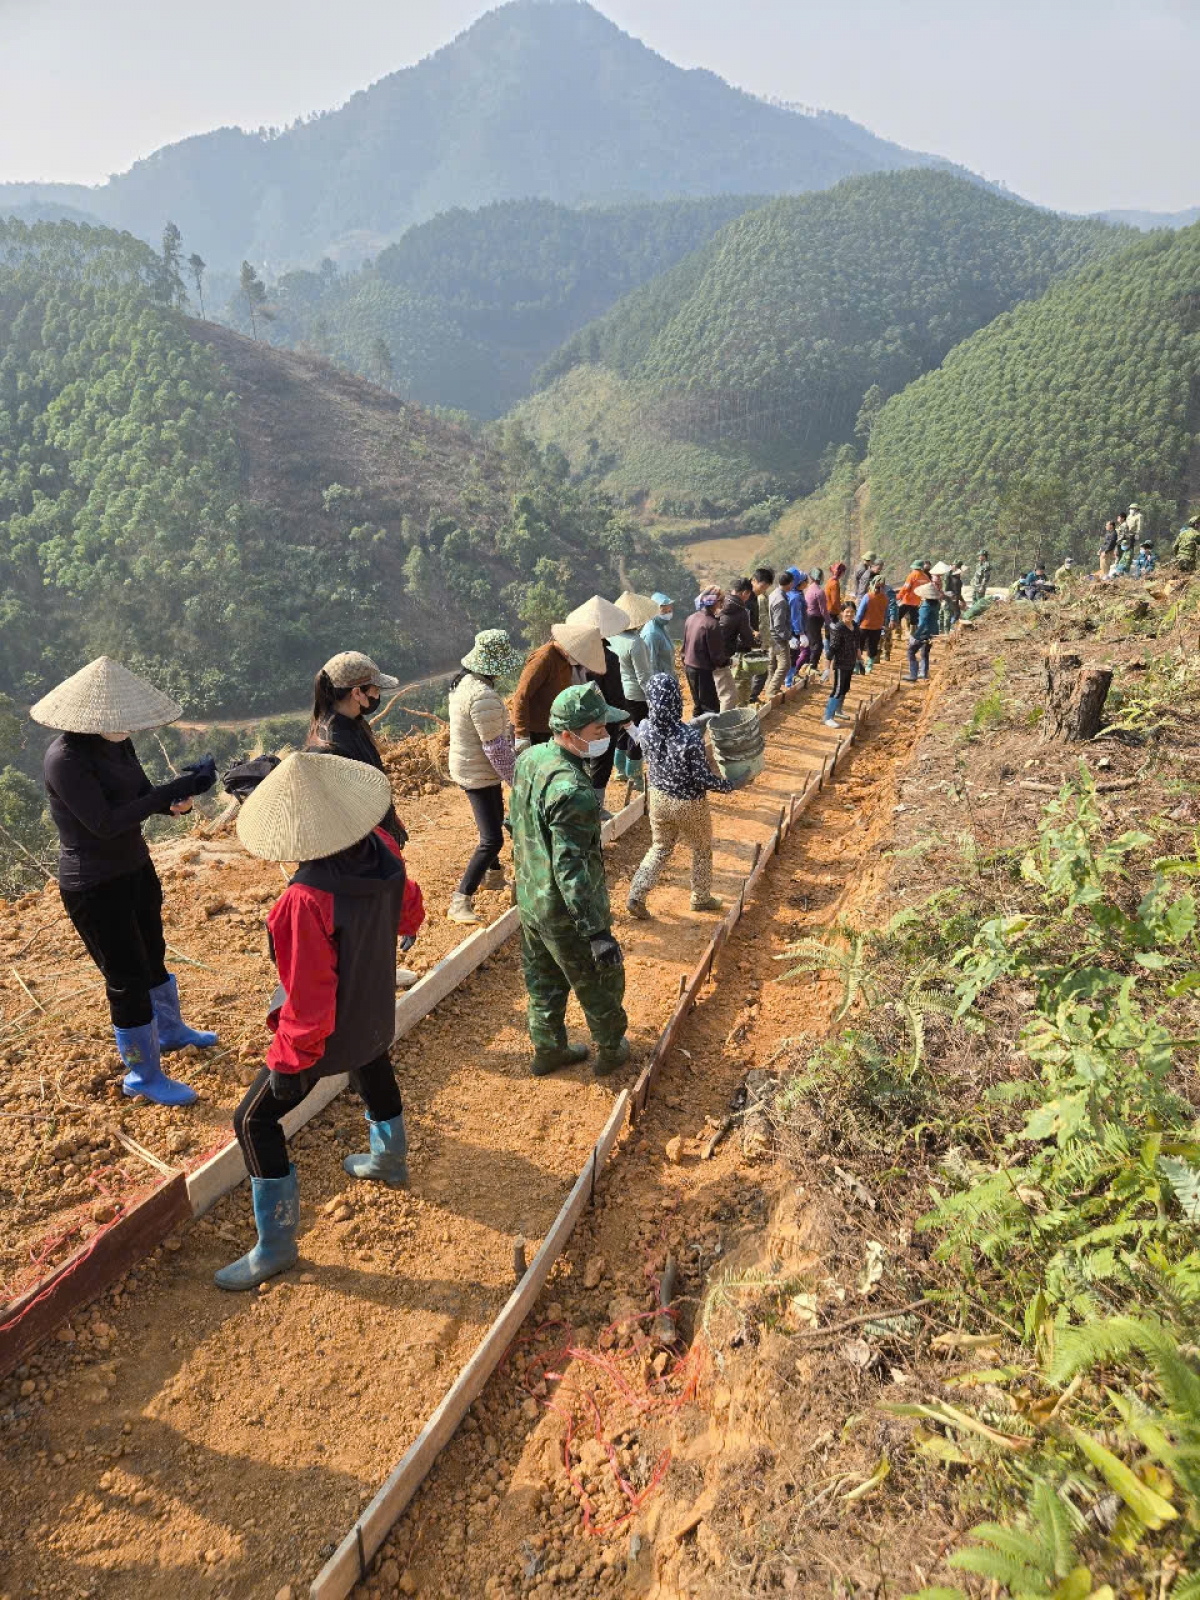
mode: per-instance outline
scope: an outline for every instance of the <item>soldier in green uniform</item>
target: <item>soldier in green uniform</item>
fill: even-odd
[[[516,764],[510,804],[517,901],[522,930],[522,959],[528,994],[529,1035],[535,1048],[531,1070],[538,1076],[587,1059],[587,1047],[568,1044],[564,1020],[569,993],[575,991],[598,1049],[593,1071],[603,1077],[630,1058],[623,1001],[625,981],[621,950],[611,931],[611,914],[602,858],[600,808],[587,765],[604,754],[609,741],[608,724],[628,719],[627,711],[608,706],[595,683],[571,686],[557,695],[549,712],[550,742],[524,750]]]
[[[1195,572],[1197,565],[1197,557],[1200,552],[1200,513],[1194,514],[1180,531],[1174,543],[1173,552],[1175,560],[1180,569],[1187,572]]]

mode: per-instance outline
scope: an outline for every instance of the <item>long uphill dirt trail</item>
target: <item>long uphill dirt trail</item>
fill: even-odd
[[[658,1087],[517,1341],[354,1593],[368,1600],[404,1593],[442,1600],[646,1595],[662,1600],[694,1592],[691,1577],[659,1583],[654,1576],[673,1552],[710,1569],[726,1556],[709,1530],[717,1507],[703,1480],[714,1452],[746,1457],[747,1504],[758,1504],[762,1487],[761,1447],[778,1427],[750,1393],[735,1403],[705,1352],[699,1303],[705,1284],[727,1272],[735,1327],[738,1277],[765,1280],[802,1275],[816,1260],[798,1195],[778,1208],[759,1164],[771,1144],[767,1120],[754,1111],[760,1070],[796,1039],[824,1032],[833,998],[821,983],[788,981],[790,945],[828,929],[878,874],[878,844],[890,834],[897,777],[907,759],[920,706],[901,691],[798,821],[681,1032]],[[814,1416],[806,1438],[775,1441],[784,1459],[821,1450],[827,1418]],[[769,1226],[768,1247],[745,1257],[738,1242]],[[742,1593],[719,1584],[709,1595]],[[706,1405],[688,1404],[700,1389]]]
[[[620,1094],[646,1062],[688,973],[712,937],[714,918],[689,911],[686,861],[681,851],[651,899],[654,921],[634,924],[623,910],[630,877],[650,839],[643,819],[608,851],[608,877],[626,962],[632,1060],[628,1074],[598,1081],[588,1068],[532,1079],[517,942],[509,939],[394,1047],[410,1134],[412,1191],[395,1193],[347,1179],[341,1161],[365,1139],[361,1105],[344,1093],[292,1140],[301,1193],[300,1267],[247,1296],[220,1294],[211,1273],[253,1242],[245,1185],[171,1237],[0,1382],[0,1595],[270,1598],[290,1586],[298,1597],[417,1434],[511,1292],[515,1241],[537,1248]],[[219,837],[172,848],[162,863],[171,941],[189,1014],[222,1030],[222,1050],[179,1066],[203,1097],[189,1112],[127,1106],[104,1087],[113,1070],[100,992],[58,909],[54,888],[20,903],[6,923],[4,1025],[14,1024],[6,1095],[16,1152],[0,1170],[5,1221],[1,1268],[18,1290],[101,1223],[110,1196],[147,1181],[147,1155],[168,1168],[193,1165],[228,1139],[229,1116],[264,1049],[263,1007],[272,983],[260,924],[282,879]],[[834,750],[839,736],[820,726],[825,693],[817,687],[777,709],[767,724],[767,767],[750,788],[714,800],[715,893],[732,902],[793,794]],[[411,836],[406,856],[431,912],[412,964],[426,971],[462,938],[442,912],[474,840],[462,795],[427,784],[399,806]],[[847,711],[894,683],[895,666],[855,682]],[[728,1097],[727,1071],[715,1061],[711,1098]],[[495,918],[508,902],[498,895],[478,901]],[[582,1019],[572,1006],[567,1023],[578,1038]]]

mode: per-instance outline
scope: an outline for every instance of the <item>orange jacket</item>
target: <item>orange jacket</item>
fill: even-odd
[[[897,594],[897,601],[899,605],[917,606],[921,603],[920,598],[916,593],[917,587],[931,582],[929,575],[919,569],[913,569],[908,576]]]
[[[830,577],[825,584],[825,591],[830,618],[835,620],[840,614],[841,602],[841,585],[840,578]]]

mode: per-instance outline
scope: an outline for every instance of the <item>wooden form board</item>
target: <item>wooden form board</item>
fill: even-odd
[[[596,1179],[614,1145],[626,1118],[629,1096],[624,1090],[527,1272],[470,1359],[414,1441],[309,1588],[310,1600],[343,1600],[365,1575],[366,1569],[394,1525],[511,1344],[594,1191]]]
[[[0,1313],[0,1379],[6,1376],[67,1317],[108,1288],[191,1215],[183,1172],[176,1173],[102,1231],[84,1243],[45,1278]]]
[[[396,1001],[395,1040],[404,1036],[500,947],[520,929],[517,908],[511,907],[499,919],[469,935]],[[245,1178],[246,1170],[240,1147],[233,1141],[187,1176],[187,1189],[194,1216],[201,1215]],[[310,1094],[282,1120],[288,1138],[319,1114],[349,1083],[345,1074],[319,1081]],[[607,845],[633,827],[645,813],[645,795],[641,794],[602,827],[602,839]]]

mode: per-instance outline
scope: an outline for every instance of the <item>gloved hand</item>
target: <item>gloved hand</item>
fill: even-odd
[[[206,793],[215,786],[217,775],[216,763],[213,755],[209,752],[199,762],[188,764],[182,769],[182,773],[193,775],[196,785],[192,792],[196,794]]]
[[[290,1106],[298,1104],[305,1098],[311,1086],[311,1075],[305,1071],[294,1073],[282,1073],[271,1069],[270,1076],[272,1094],[279,1103]]]
[[[197,773],[185,771],[181,775],[158,787],[155,792],[161,808],[165,813],[173,804],[189,799],[203,791],[198,785]]]
[[[600,969],[620,967],[624,962],[620,946],[610,932],[590,938],[589,944],[594,964]]]
[[[527,737],[516,737],[514,741],[514,752],[519,755],[523,751],[531,747],[531,740]]]
[[[791,637],[788,642],[790,648],[795,649],[799,648],[800,641],[798,637]]]
[[[698,714],[687,720],[687,726],[697,729],[702,730],[708,726],[706,725],[719,714],[711,711]]]
[[[414,947],[416,940],[416,934],[403,936],[399,940],[399,947],[400,951],[406,953]]]

